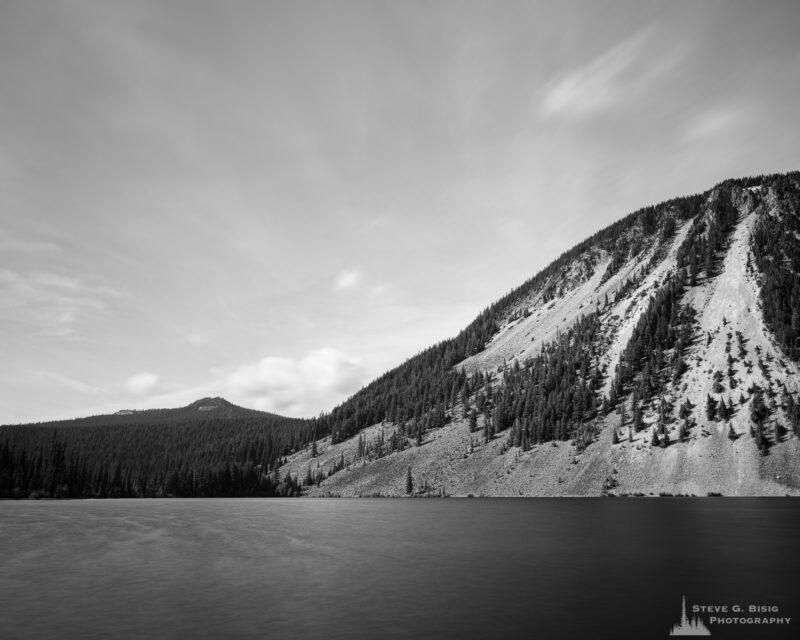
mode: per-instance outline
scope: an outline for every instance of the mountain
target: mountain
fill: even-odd
[[[66,428],[88,426],[132,425],[206,422],[209,418],[227,420],[245,420],[254,418],[275,419],[281,420],[281,416],[237,406],[220,397],[207,397],[198,400],[184,407],[169,409],[128,410],[122,409],[113,414],[87,417],[68,420],[38,423],[38,426],[62,427]]]
[[[278,496],[291,495],[647,495],[670,494],[780,495],[800,494],[800,172],[725,181],[704,192],[639,209],[564,253],[549,266],[487,308],[456,337],[433,345],[372,382],[330,412],[312,420],[292,419],[238,407],[220,398],[205,398],[179,409],[132,410],[69,421],[0,427],[0,497]]]
[[[282,452],[298,449],[313,436],[312,421],[289,418],[237,406],[219,397],[201,399],[185,407],[173,409],[122,410],[114,414],[63,421],[0,427],[0,497],[142,497],[187,496],[195,497],[296,495],[300,490],[289,477],[282,478],[266,470],[279,466]]]
[[[456,337],[433,346],[385,374],[314,423],[319,440],[292,455],[279,471],[304,483],[310,495],[403,495],[409,492],[439,495],[516,495],[693,494],[777,495],[800,493],[800,408],[798,404],[800,341],[800,172],[724,181],[703,194],[678,198],[636,211],[561,255],[551,265],[486,309]]]

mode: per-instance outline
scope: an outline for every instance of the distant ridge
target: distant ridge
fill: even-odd
[[[282,496],[299,494],[297,483],[274,472],[287,454],[312,438],[314,424],[309,420],[290,418],[237,406],[220,397],[205,397],[177,409],[122,410],[114,414],[33,424],[0,426],[0,498],[65,498]]]
[[[206,420],[210,418],[230,420],[256,418],[284,418],[279,415],[238,406],[221,397],[206,397],[197,400],[183,407],[139,410],[129,409],[123,409],[111,414],[106,414],[62,420],[55,420],[32,423],[27,426],[56,427],[67,428],[85,426],[187,422]]]

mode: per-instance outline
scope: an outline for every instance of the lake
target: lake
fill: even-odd
[[[800,633],[800,502],[794,499],[679,498],[621,499],[276,499],[49,501],[0,502],[0,638],[310,638],[314,639],[449,638],[667,638],[670,628],[681,621],[681,597],[691,606],[728,607],[728,613],[703,613],[703,619],[714,638],[787,638]],[[733,614],[735,607],[770,607],[769,613]]]

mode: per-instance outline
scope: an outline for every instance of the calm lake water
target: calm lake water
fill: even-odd
[[[789,499],[664,499],[396,500],[142,500],[47,502],[0,502],[0,638],[350,638],[664,638],[680,618],[682,595],[689,605],[775,605],[780,611],[759,616],[792,617],[789,625],[713,624],[704,618],[714,638],[797,638],[800,629],[800,501]]]

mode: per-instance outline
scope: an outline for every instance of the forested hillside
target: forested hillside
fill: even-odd
[[[51,423],[0,427],[0,497],[48,497],[77,498],[185,496],[196,497],[297,495],[300,490],[292,478],[280,478],[277,468],[284,453],[298,448],[311,437],[313,427],[310,421],[291,419],[235,406],[220,398],[207,398],[180,409],[140,411]]]
[[[317,435],[330,434],[335,442],[351,436],[369,425],[386,420],[394,422],[413,422],[412,433],[439,425],[446,408],[451,408],[464,382],[464,375],[452,370],[469,357],[482,351],[504,323],[531,312],[519,307],[536,296],[546,304],[563,290],[563,279],[570,266],[581,259],[593,270],[593,258],[598,250],[611,255],[611,262],[604,276],[606,280],[632,255],[638,255],[652,242],[660,249],[674,233],[676,221],[691,219],[699,213],[702,195],[673,199],[655,206],[642,208],[599,232],[563,254],[546,268],[487,308],[466,328],[455,337],[425,350],[379,378],[329,413],[318,419]]]
[[[762,456],[800,433],[796,369],[800,331],[800,173],[727,180],[703,194],[673,200],[639,210],[568,251],[545,270],[492,305],[456,337],[427,350],[381,377],[318,421],[317,436],[330,435],[325,451],[341,451],[328,465],[324,454],[312,464],[289,465],[286,469],[319,488],[340,486],[358,468],[395,455],[408,460],[410,475],[425,443],[445,437],[444,425],[461,425],[458,440],[466,453],[448,456],[448,469],[473,456],[477,448],[503,441],[496,455],[532,460],[530,450],[549,442],[568,442],[576,456],[608,434],[611,443],[634,448],[637,459],[655,447],[699,458],[721,452],[704,452],[716,430],[734,447],[724,455],[735,455],[752,438],[752,450]],[[377,424],[383,425],[378,441],[361,436],[348,457],[347,440]],[[757,487],[759,470],[778,462],[748,462],[749,487]],[[425,468],[447,486],[447,477],[431,459]],[[377,466],[369,486],[381,486],[380,473]]]
[[[457,371],[459,364],[484,349],[502,325],[533,312],[520,306],[537,299],[546,304],[556,296],[571,265],[583,259],[593,268],[592,259],[599,250],[611,258],[600,282],[606,282],[627,262],[648,249],[653,249],[651,259],[638,274],[639,278],[663,256],[665,246],[673,236],[677,225],[694,220],[693,231],[678,256],[679,268],[685,269],[693,285],[699,272],[712,276],[720,248],[735,222],[736,212],[729,201],[728,189],[733,185],[743,188],[764,182],[767,178],[760,176],[722,183],[722,190],[707,209],[703,206],[709,194],[676,198],[657,205],[642,208],[599,232],[563,254],[544,270],[490,306],[456,337],[431,347],[379,378],[319,420],[318,436],[330,434],[335,442],[351,436],[367,426],[383,421],[402,423],[412,422],[411,433],[440,425],[443,415],[454,406],[465,383],[463,374]],[[769,283],[782,279],[774,288],[792,293],[791,283],[796,283],[798,270],[770,272]],[[784,305],[775,315],[791,315],[792,301],[800,298],[796,292],[797,298],[777,296],[772,306]],[[616,292],[617,299],[623,298],[636,279],[631,277]],[[784,243],[799,243],[792,230],[782,230]],[[768,178],[779,184],[790,184],[790,177],[775,176]],[[651,316],[661,311],[664,301],[655,301]],[[796,244],[788,249],[800,256]],[[784,337],[784,342],[794,339],[792,334]],[[586,308],[587,316],[598,309]],[[684,277],[675,273],[674,282]],[[663,340],[663,326],[657,340]],[[667,316],[666,320],[678,321],[676,317]],[[598,374],[589,368],[595,380]],[[663,352],[666,343],[658,346]],[[668,341],[674,343],[671,334]]]

